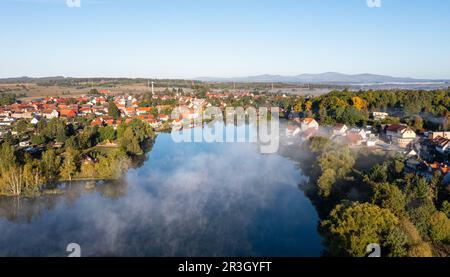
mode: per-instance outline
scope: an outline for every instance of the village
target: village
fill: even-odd
[[[0,107],[0,143],[7,134],[18,137],[17,147],[27,152],[33,153],[42,149],[42,145],[33,144],[28,132],[22,135],[16,126],[21,122],[25,122],[30,126],[36,126],[41,121],[46,121],[56,118],[62,118],[71,123],[81,119],[86,120],[90,126],[110,126],[116,129],[122,122],[129,123],[134,119],[138,119],[149,124],[156,131],[162,131],[179,130],[183,127],[190,126],[185,122],[193,122],[201,116],[201,111],[216,104],[223,111],[227,106],[225,99],[231,98],[237,102],[245,98],[249,104],[257,100],[261,96],[248,92],[242,92],[231,94],[216,92],[206,92],[204,100],[193,95],[169,94],[152,94],[152,100],[163,104],[151,106],[145,106],[141,98],[136,96],[118,95],[111,94],[110,90],[101,90],[95,95],[86,94],[75,98],[51,97],[25,102],[11,104]],[[333,126],[320,125],[319,121],[311,117],[305,117],[300,113],[281,109],[282,114],[289,120],[285,132],[286,140],[289,145],[301,143],[315,136],[325,136],[340,144],[344,144],[353,149],[365,148],[374,151],[381,151],[398,153],[406,157],[406,170],[417,173],[429,179],[437,170],[446,176],[450,171],[448,156],[450,149],[450,132],[426,132],[418,134],[411,128],[404,124],[385,124],[380,127],[369,125],[362,127],[356,127],[338,123]],[[375,121],[381,121],[389,117],[389,113],[374,111],[370,117]],[[185,112],[175,119],[170,118],[172,110],[177,106],[186,107]],[[115,105],[119,112],[119,116],[112,116],[109,111],[110,105]],[[54,141],[53,147],[61,147],[65,142]]]
[[[439,132],[425,132],[422,134],[418,134],[411,128],[403,124],[383,125],[380,131],[373,126],[368,125],[363,128],[350,127],[344,124],[337,124],[334,126],[322,126],[313,118],[302,118],[295,114],[291,114],[289,118],[290,122],[286,129],[287,144],[291,145],[297,143],[301,143],[315,136],[325,136],[340,144],[348,145],[352,149],[360,149],[364,148],[373,151],[378,151],[391,152],[402,155],[406,158],[406,171],[415,173],[424,177],[428,180],[432,178],[435,172],[439,171],[446,177],[445,181],[450,181],[450,168],[448,158],[450,151],[450,132],[441,131]],[[389,114],[384,112],[372,112],[372,119],[377,120],[388,118]]]

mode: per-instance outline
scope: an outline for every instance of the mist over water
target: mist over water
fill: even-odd
[[[83,184],[72,184],[66,187],[66,194],[59,196],[47,196],[34,199],[0,199],[0,256],[66,256],[65,247],[73,242],[81,245],[82,256],[319,256],[322,250],[321,239],[317,232],[318,216],[313,206],[298,187],[306,179],[292,162],[276,154],[270,155],[260,154],[258,145],[242,143],[173,143],[170,134],[160,134],[144,166],[129,171],[123,182],[102,183],[92,190],[86,190]]]

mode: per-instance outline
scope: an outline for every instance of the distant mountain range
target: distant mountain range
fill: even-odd
[[[440,80],[420,79],[416,79],[404,77],[395,77],[383,75],[369,74],[355,74],[355,75],[332,72],[326,72],[328,73],[314,74],[304,74],[292,76],[274,75],[261,75],[244,77],[228,78],[206,77],[200,77],[195,79],[198,80],[208,82],[243,82],[247,83],[252,82],[271,82],[294,83],[333,84],[397,84],[442,83],[449,83],[450,80]]]
[[[347,85],[375,85],[375,86],[388,84],[397,85],[410,85],[419,84],[417,85],[439,84],[450,85],[450,79],[417,79],[405,77],[394,77],[385,75],[367,74],[345,74],[334,72],[325,72],[327,73],[315,74],[302,74],[293,76],[275,75],[268,75],[270,74],[242,77],[227,78],[217,77],[203,77],[193,78],[196,80],[207,82],[217,82],[258,83],[293,83],[316,84]],[[5,78],[0,78],[0,83],[11,83],[44,82],[75,79],[85,79],[94,80],[99,78],[77,78],[65,77],[61,76],[45,77],[36,78],[24,76],[25,77]],[[133,79],[131,78],[100,78],[110,80],[117,79]]]
[[[62,76],[49,77],[45,77],[37,78],[24,76],[22,77],[18,77],[4,78],[0,78],[0,83],[28,83],[37,82],[35,81],[43,82],[52,81],[63,80],[66,78]]]

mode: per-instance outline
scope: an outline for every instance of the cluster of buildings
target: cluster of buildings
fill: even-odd
[[[375,132],[371,126],[364,128],[350,128],[344,124],[337,124],[332,127],[321,127],[315,119],[311,118],[291,118],[286,130],[286,136],[291,139],[287,144],[293,144],[293,141],[301,142],[306,140],[313,136],[318,135],[326,136],[339,143],[348,145],[351,147],[377,147],[389,151],[396,151],[403,154],[406,158],[406,171],[418,174],[429,179],[438,171],[445,176],[445,180],[450,184],[450,132],[427,132],[422,135],[417,135],[414,130],[406,125],[400,124],[392,124],[383,126]],[[380,119],[389,116],[385,113],[375,114]]]
[[[431,178],[436,172],[439,172],[448,178],[447,182],[450,183],[450,164],[449,160],[450,150],[450,132],[426,132],[424,136],[415,142],[408,156],[406,163],[408,171],[417,173],[427,178]]]
[[[298,117],[291,120],[296,124],[291,124],[287,126],[286,133],[287,138],[293,138],[298,137],[303,141],[308,139],[315,135],[319,132],[320,126],[318,122],[315,119],[311,118],[298,118]]]
[[[116,126],[124,120],[129,121],[134,118],[138,118],[149,123],[153,127],[157,128],[161,126],[161,123],[169,120],[169,115],[161,113],[169,107],[165,106],[147,107],[140,107],[139,102],[134,96],[121,96],[111,97],[121,114],[121,118],[117,120],[108,115],[109,104],[111,99],[105,96],[85,96],[75,98],[51,97],[26,103],[15,103],[11,105],[0,107],[0,127],[8,127],[13,125],[17,120],[24,119],[30,120],[30,124],[37,124],[40,120],[56,118],[65,118],[86,117],[92,119],[91,125],[96,126],[107,125]]]
[[[364,128],[350,128],[344,124],[337,124],[331,128],[328,126],[321,128],[318,122],[312,118],[302,118],[296,117],[294,118],[290,118],[293,124],[288,125],[286,132],[288,138],[298,137],[302,140],[306,140],[315,135],[319,134],[324,135],[339,143],[355,147],[357,146],[374,147],[378,145],[385,145],[399,149],[406,149],[412,146],[417,139],[417,135],[411,128],[406,125],[399,124],[385,125],[381,133],[375,133],[371,125]],[[383,112],[380,116],[385,116]]]
[[[55,97],[49,97],[24,103],[16,103],[9,105],[0,107],[0,138],[6,133],[12,131],[12,127],[18,120],[25,119],[32,124],[37,124],[42,120],[49,120],[55,118],[62,118],[73,119],[77,117],[81,117],[88,118],[90,126],[111,126],[115,128],[123,122],[127,123],[136,118],[148,123],[155,129],[164,129],[173,126],[185,126],[185,120],[195,120],[201,116],[200,112],[211,105],[207,100],[195,98],[194,96],[176,95],[152,95],[153,99],[159,103],[174,103],[184,107],[183,111],[178,118],[172,120],[170,116],[175,104],[158,105],[153,107],[149,107],[141,106],[139,100],[133,96],[113,96],[106,92],[99,95],[83,95],[75,98]],[[117,119],[109,114],[109,107],[111,102],[114,102],[120,112],[120,117]]]

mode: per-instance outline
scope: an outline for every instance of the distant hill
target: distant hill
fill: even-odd
[[[36,78],[24,76],[22,77],[2,78],[0,78],[0,83],[24,83],[43,82],[51,81],[62,80],[66,78],[62,76],[48,77]]]
[[[450,80],[440,80],[418,79],[403,77],[394,77],[385,75],[367,74],[345,74],[333,72],[328,72],[319,74],[302,74],[293,76],[273,75],[266,74],[253,76],[228,78],[214,77],[198,77],[193,80],[208,82],[226,82],[249,83],[295,83],[312,84],[335,85],[375,86],[390,85],[398,86],[423,85],[442,85],[446,86],[450,85]],[[0,83],[39,83],[76,80],[91,81],[103,81],[107,80],[111,81],[126,80],[143,81],[148,79],[136,78],[102,78],[98,77],[88,78],[75,78],[59,76],[37,78],[24,76],[25,77],[4,78],[0,78]],[[175,81],[175,79],[160,79],[162,80]]]
[[[404,84],[421,83],[428,83],[449,82],[449,80],[439,80],[417,79],[402,77],[395,77],[383,75],[369,74],[355,74],[355,75],[332,72],[325,72],[327,73],[315,74],[303,74],[294,76],[272,75],[261,75],[244,77],[228,78],[204,77],[195,78],[198,80],[209,82],[272,82],[295,83],[310,83],[333,84],[385,84],[390,83],[395,84],[406,83]]]

